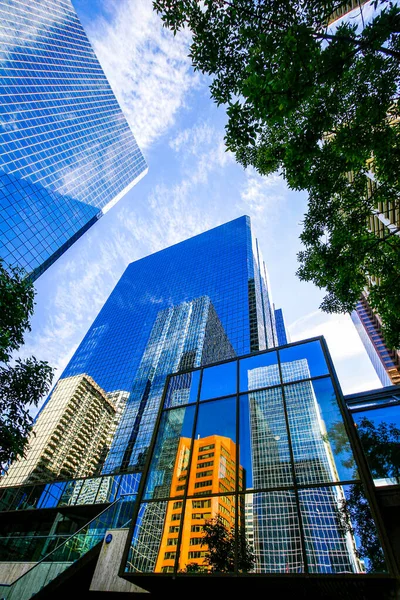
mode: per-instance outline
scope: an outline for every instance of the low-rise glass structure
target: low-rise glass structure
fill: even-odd
[[[365,575],[390,572],[390,550],[384,546],[374,504],[372,481],[362,457],[355,428],[338,386],[324,339],[316,338],[168,376],[146,470],[141,482],[129,540],[120,574],[151,590],[151,577],[187,578],[192,576],[211,577],[218,575],[255,576]],[[374,541],[369,547],[362,541],[366,525]]]

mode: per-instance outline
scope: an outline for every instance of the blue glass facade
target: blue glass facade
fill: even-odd
[[[42,272],[127,191],[147,170],[145,161],[75,12],[69,0],[38,0],[34,2],[12,0],[0,5],[0,224],[1,258],[9,265],[17,265],[25,269],[34,280]]]
[[[400,386],[391,386],[374,390],[357,393],[344,397],[352,414],[373,478],[375,486],[400,485]]]
[[[288,344],[290,340],[287,333],[282,309],[275,309],[274,311],[276,324],[277,338],[277,343],[279,346]]]
[[[126,472],[139,474],[143,469],[167,374],[183,369],[195,367],[274,345],[274,318],[270,305],[264,267],[252,236],[249,217],[244,216],[233,221],[137,261],[129,265],[62,375],[56,389],[68,378],[85,374],[98,386],[100,394],[112,402],[116,394],[126,394],[126,404],[101,472],[106,475]],[[50,396],[36,420],[36,429],[46,430],[44,422],[55,424],[62,415],[58,415],[61,405]],[[24,484],[36,467],[28,457],[24,464],[24,479],[13,480],[13,466],[9,471],[7,485]]]

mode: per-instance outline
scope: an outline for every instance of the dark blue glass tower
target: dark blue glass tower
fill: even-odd
[[[252,237],[249,217],[245,216],[137,261],[129,265],[59,380],[86,373],[112,399],[117,393],[127,397],[126,405],[102,470],[103,474],[141,473],[146,457],[167,374],[185,368],[191,368],[274,346],[275,326],[267,288],[265,267],[255,241]],[[37,419],[50,419],[50,413],[60,409],[50,396]],[[14,483],[24,483],[28,473],[37,467],[25,463],[23,480],[18,476]],[[14,484],[12,467],[8,477],[8,485]]]
[[[129,189],[147,170],[146,163],[75,12],[69,0],[38,0],[34,2],[11,0],[0,5],[0,158],[0,256],[6,264],[20,266],[35,279]]]
[[[285,345],[289,343],[288,335],[287,333],[284,319],[282,309],[274,309],[275,320],[276,322],[277,341],[277,345],[282,346],[280,345]]]

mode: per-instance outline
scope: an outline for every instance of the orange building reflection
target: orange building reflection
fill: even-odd
[[[203,537],[203,525],[211,519],[218,517],[229,531],[235,524],[235,498],[234,494],[236,487],[236,444],[229,438],[217,434],[194,440],[192,461],[190,474],[188,474],[191,438],[181,438],[179,444],[175,462],[170,495],[177,498],[168,502],[167,510],[162,538],[155,571],[167,573],[173,572],[178,546],[178,539],[181,527],[183,525],[178,570],[187,570],[188,566],[199,565],[206,569],[205,559],[208,549],[206,545],[202,545]],[[244,468],[239,466],[239,490],[242,485]],[[188,499],[178,498],[185,495],[186,486]],[[212,497],[211,494],[220,494]]]

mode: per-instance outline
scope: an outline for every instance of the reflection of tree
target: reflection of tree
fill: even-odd
[[[368,463],[373,477],[380,478],[396,478],[400,483],[400,429],[396,427],[395,423],[390,423],[382,422],[377,426],[365,417],[363,417],[358,426],[358,431],[362,446],[367,457]]]
[[[352,485],[346,499],[340,505],[340,521],[345,530],[357,536],[359,543],[357,551],[360,558],[368,559],[367,570],[373,572],[386,570],[383,552],[377,534],[376,527],[371,514],[368,503],[360,485]],[[398,482],[400,478],[400,429],[393,423],[381,422],[378,426],[364,416],[357,425],[358,435],[368,463],[373,478],[395,478]],[[336,422],[329,428],[329,439],[332,443],[336,454],[344,454],[345,458],[341,460],[343,466],[348,469],[354,468],[353,476],[357,478],[356,465],[351,450],[349,439],[342,422]]]
[[[203,528],[204,537],[201,546],[207,546],[208,550],[205,556],[205,561],[203,564],[191,563],[187,564],[184,571],[189,573],[200,572],[234,572],[235,568],[235,532],[234,527],[228,528],[225,525],[221,516],[218,516],[204,523]],[[237,567],[239,572],[248,572],[253,569],[255,560],[253,549],[244,535],[240,536],[237,549],[238,553],[238,563]]]
[[[233,572],[235,569],[235,532],[233,527],[228,529],[224,524],[220,516],[218,516],[206,522],[203,526],[204,536],[202,546],[206,545],[208,549],[205,559],[206,564],[210,567],[210,572]],[[240,536],[238,542],[238,557],[238,571],[245,572],[251,571],[254,565],[254,556],[253,549],[244,536]]]
[[[374,478],[393,478],[400,479],[400,429],[393,423],[382,422],[377,426],[365,416],[360,421],[357,426],[358,433],[371,473]],[[336,422],[329,428],[329,439],[332,443],[336,454],[345,454],[346,457],[341,460],[342,465],[346,468],[356,468],[351,449],[349,440],[342,422]]]
[[[348,532],[357,536],[358,540],[357,555],[361,558],[367,558],[366,568],[368,572],[382,572],[386,571],[385,559],[377,533],[375,524],[371,514],[368,502],[360,485],[353,485],[345,500],[342,500],[339,507],[339,514],[340,524],[343,528],[344,532]]]

